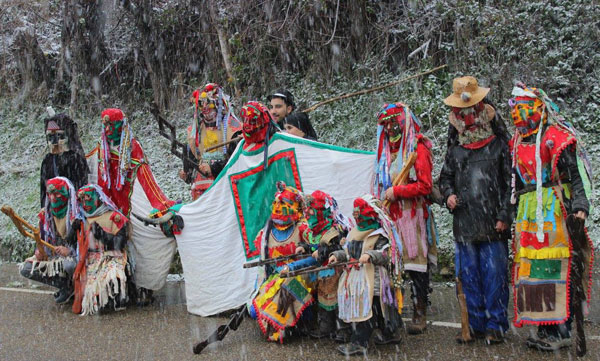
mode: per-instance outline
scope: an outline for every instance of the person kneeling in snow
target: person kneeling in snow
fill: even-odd
[[[45,185],[45,206],[39,215],[40,220],[41,238],[49,244],[55,246],[54,251],[46,247],[43,253],[37,248],[34,255],[27,259],[19,267],[21,275],[32,280],[44,283],[59,288],[58,292],[54,294],[56,303],[60,304],[67,303],[73,296],[73,286],[71,279],[77,263],[75,234],[77,225],[81,222],[82,216],[79,211],[76,195],[76,191],[73,185],[66,177],[56,177],[48,180]]]

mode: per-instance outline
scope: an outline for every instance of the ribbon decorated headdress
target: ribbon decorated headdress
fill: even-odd
[[[131,159],[131,144],[133,137],[129,122],[120,109],[112,108],[104,110],[101,114],[101,118],[104,125],[102,129],[100,152],[100,168],[102,178],[106,183],[109,190],[114,186],[117,190],[121,190],[125,182]],[[111,153],[108,136],[106,130],[106,126],[110,123],[119,124],[113,128],[120,129],[120,139],[117,152],[119,157],[119,162],[117,178],[114,185],[111,179],[109,171],[110,153]]]
[[[217,83],[207,83],[203,89],[196,89],[192,94],[192,100],[195,104],[194,117],[194,121],[192,125],[192,133],[194,134],[196,147],[199,147],[201,134],[201,123],[204,119],[204,114],[207,114],[216,111],[215,126],[222,132],[223,138],[221,139],[226,139],[230,116],[237,120],[231,111],[230,102],[230,98]],[[225,144],[222,149],[224,153],[228,150]],[[199,119],[199,111],[203,115],[202,119]]]
[[[113,211],[118,212],[121,216],[122,221],[127,219],[119,210],[112,200],[104,193],[102,189],[99,185],[90,183],[80,188],[77,192],[77,198],[80,200],[79,205],[81,213],[87,217],[94,217],[102,214],[108,211]],[[101,203],[102,203],[99,208],[95,210],[93,214],[88,213],[84,210],[82,205],[82,201],[86,193],[89,194],[95,193],[98,197]]]
[[[418,140],[417,136],[420,131],[421,123],[411,110],[402,103],[398,102],[391,104],[385,104],[381,111],[378,113],[377,140],[375,167],[375,175],[373,187],[373,192],[378,199],[382,196],[386,189],[392,186],[391,172],[392,160],[392,155],[397,152],[397,172],[400,172],[404,164],[416,149]]]
[[[56,229],[52,220],[54,214],[59,218],[66,217],[66,229],[67,235],[70,231],[71,225],[75,219],[82,219],[83,217],[78,206],[77,199],[77,192],[70,180],[64,177],[56,177],[49,179],[46,183],[46,187],[45,214],[44,221],[42,226],[47,239],[52,240],[56,240]]]
[[[308,234],[309,243],[315,244],[319,242],[321,236],[327,232],[333,226],[338,225],[348,231],[352,226],[351,221],[339,211],[337,202],[333,197],[326,193],[316,189],[313,193],[306,197],[306,208],[305,213],[310,231]]]

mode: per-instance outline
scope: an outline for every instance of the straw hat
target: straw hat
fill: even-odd
[[[473,106],[483,100],[488,93],[490,88],[479,87],[476,79],[471,76],[466,76],[453,79],[453,92],[451,95],[444,99],[444,103],[449,106],[461,108],[465,108]]]

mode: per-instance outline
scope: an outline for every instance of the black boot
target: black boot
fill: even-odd
[[[317,321],[318,321],[317,328],[310,332],[310,335],[312,338],[319,339],[327,337],[332,337],[335,335],[336,327],[336,320],[337,316],[336,314],[336,310],[328,311],[320,307],[318,308]]]

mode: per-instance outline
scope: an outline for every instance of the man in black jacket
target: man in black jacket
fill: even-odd
[[[453,218],[453,232],[456,245],[456,273],[463,286],[467,305],[471,338],[466,340],[460,335],[456,338],[459,343],[485,337],[488,344],[502,342],[504,333],[508,330],[507,307],[509,293],[507,275],[508,251],[507,242],[510,238],[509,226],[511,222],[510,187],[511,172],[508,136],[496,115],[493,107],[484,100],[490,89],[479,87],[476,79],[472,77],[454,78],[452,94],[444,100],[445,104],[451,106],[448,148],[440,178],[440,189]]]

